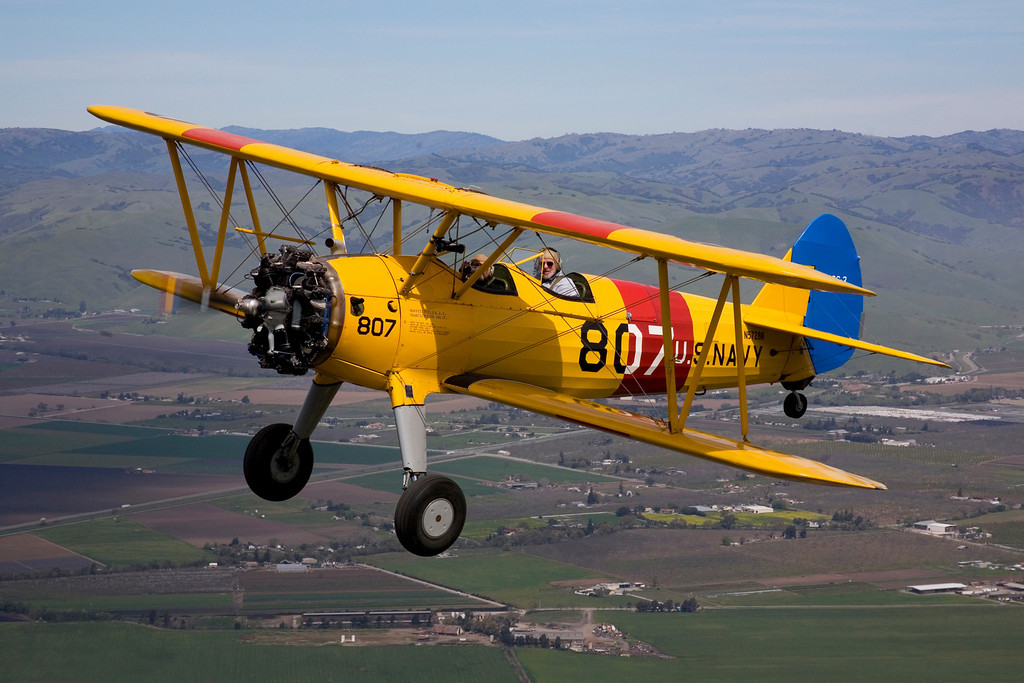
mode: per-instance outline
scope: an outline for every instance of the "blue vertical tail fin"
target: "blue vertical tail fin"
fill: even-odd
[[[801,296],[779,285],[766,285],[752,305],[768,306],[785,311],[789,315],[798,316],[803,313],[803,326],[851,338],[859,338],[863,314],[863,299],[860,295],[813,291]],[[858,286],[862,286],[860,260],[848,230],[842,220],[831,214],[823,214],[811,222],[794,244],[786,258],[792,262],[810,266],[821,272]],[[832,343],[807,339],[809,353],[816,373],[822,373],[842,366],[853,354],[852,348]]]

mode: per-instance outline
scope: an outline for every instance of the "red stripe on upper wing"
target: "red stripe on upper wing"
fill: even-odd
[[[607,238],[611,233],[626,228],[626,226],[563,212],[550,211],[538,213],[533,217],[533,221],[548,226],[600,238]]]
[[[260,141],[250,138],[210,128],[202,127],[198,127],[183,132],[182,137],[218,146],[229,150],[239,151],[247,145],[259,143]]]

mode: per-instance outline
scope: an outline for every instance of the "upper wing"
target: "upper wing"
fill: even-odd
[[[529,230],[576,239],[633,253],[725,273],[807,289],[873,295],[869,290],[841,281],[802,265],[765,255],[688,241],[663,234],[496,198],[471,190],[458,188],[430,179],[355,165],[134,109],[108,106],[91,106],[88,110],[100,119],[119,125],[248,160],[262,163],[376,194],[471,216],[493,224],[505,224]]]
[[[749,444],[689,429],[671,434],[667,424],[661,421],[582,399],[574,398],[538,387],[508,380],[460,376],[449,379],[444,385],[447,389],[573,422],[658,446],[769,476],[819,484],[876,489],[886,489],[883,484],[815,461],[753,446]]]

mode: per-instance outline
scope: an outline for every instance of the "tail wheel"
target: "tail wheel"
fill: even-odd
[[[277,502],[291,498],[301,491],[311,476],[314,460],[312,447],[307,439],[299,440],[293,434],[291,425],[279,423],[266,426],[253,437],[246,450],[243,465],[244,476],[252,492],[266,500]]]
[[[806,397],[801,393],[792,390],[785,398],[783,406],[785,414],[791,418],[797,419],[803,416],[807,408],[808,403]]]
[[[395,528],[399,541],[408,551],[421,556],[434,556],[448,549],[459,536],[466,520],[466,501],[463,493],[455,481],[440,475],[426,474],[410,484],[398,502],[395,515]]]

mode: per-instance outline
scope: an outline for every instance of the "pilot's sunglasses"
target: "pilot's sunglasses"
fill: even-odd
[[[556,262],[552,261],[543,261],[543,266],[547,267],[550,266],[554,266]]]

